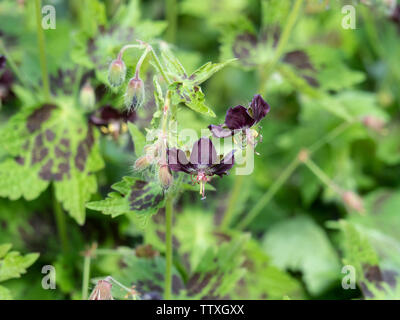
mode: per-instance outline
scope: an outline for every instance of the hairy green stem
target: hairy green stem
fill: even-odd
[[[83,269],[82,289],[82,300],[87,300],[88,296],[89,285],[90,275],[91,255],[89,254],[85,254],[84,258]]]
[[[167,83],[168,85],[171,84],[171,81],[165,70],[160,61],[153,48],[151,48],[151,51],[156,67],[161,74],[164,79]]]
[[[42,77],[42,81],[44,97],[48,102],[50,99],[50,91],[48,71],[47,67],[46,58],[45,40],[44,33],[41,23],[42,18],[41,11],[41,0],[35,0],[36,12],[36,23],[38,42],[39,51],[40,63]]]
[[[53,195],[52,193],[53,201],[53,211],[55,218],[59,240],[60,240],[63,253],[66,254],[69,252],[69,243],[67,231],[66,217],[61,205],[57,200],[55,191],[53,186]]]
[[[166,37],[167,41],[171,43],[175,43],[176,39],[177,19],[177,0],[166,0],[166,16],[168,23],[168,25]]]
[[[286,168],[275,181],[268,190],[259,200],[255,206],[252,209],[238,225],[237,228],[240,230],[242,230],[249,225],[249,224],[259,213],[265,206],[274,196],[281,187],[287,180],[296,169],[300,163],[299,158],[295,157]]]
[[[172,232],[173,206],[173,199],[169,196],[166,201],[165,211],[166,227],[166,240],[165,238],[166,244],[166,267],[165,278],[164,299],[167,300],[171,300],[172,284],[172,269],[173,255]]]

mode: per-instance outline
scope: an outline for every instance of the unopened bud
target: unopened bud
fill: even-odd
[[[379,133],[382,133],[384,128],[385,123],[384,122],[382,119],[372,116],[365,116],[362,121],[365,127],[366,127],[375,131]]]
[[[129,82],[126,90],[125,97],[125,104],[127,108],[127,109],[131,110],[132,109],[136,110],[137,109],[143,104],[145,96],[145,92],[144,85],[143,81],[138,77],[133,77]]]
[[[345,191],[342,195],[342,199],[345,204],[351,209],[357,211],[357,212],[362,214],[365,213],[364,205],[363,201],[361,197],[355,193],[351,191]]]
[[[137,159],[134,166],[135,170],[141,171],[142,170],[146,169],[150,164],[149,157],[146,155]]]
[[[95,103],[96,97],[95,99],[95,94],[94,90],[89,81],[87,81],[81,89],[80,94],[80,98],[79,96],[81,106],[88,111],[93,110]]]
[[[164,189],[166,189],[170,187],[173,181],[173,178],[169,168],[167,165],[161,165],[159,171],[159,179],[161,184]]]
[[[111,86],[116,87],[120,86],[124,81],[125,80],[126,72],[126,67],[124,62],[120,59],[117,59],[113,60],[109,67],[108,75],[108,79]]]
[[[99,280],[96,285],[91,294],[89,298],[89,300],[113,300],[112,293],[111,295],[112,284],[106,279],[104,280]]]

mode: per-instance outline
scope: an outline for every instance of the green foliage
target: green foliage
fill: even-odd
[[[15,251],[10,251],[12,244],[0,244],[0,282],[15,278],[20,278],[22,274],[26,274],[26,269],[28,268],[38,259],[39,255],[38,253],[32,253],[22,256],[19,252]],[[5,287],[1,285],[0,288],[0,300],[11,300],[12,296],[11,292]]]
[[[147,182],[138,178],[128,177],[124,177],[121,181],[111,186],[116,192],[111,192],[105,200],[89,202],[86,206],[90,209],[100,211],[113,217],[116,217],[123,214],[134,213],[144,219],[148,217],[148,215],[154,214],[158,208],[162,207],[164,203],[164,193],[158,182]]]
[[[80,113],[74,112],[74,107],[70,105],[71,101],[62,101],[60,106],[49,104],[40,105],[36,107],[23,109],[10,120],[1,130],[1,145],[8,151],[9,157],[0,164],[0,195],[14,200],[22,197],[28,200],[35,199],[46,189],[50,182],[54,183],[56,198],[62,203],[64,207],[79,224],[83,224],[85,217],[85,203],[97,189],[97,182],[93,173],[103,168],[103,162],[99,152],[97,141],[97,132],[88,124]]]
[[[113,298],[128,299],[127,290],[136,289],[141,299],[164,296],[167,261],[165,200],[173,198],[172,240],[173,244],[172,299],[396,299],[400,298],[400,238],[399,233],[400,175],[399,105],[400,99],[399,26],[383,0],[358,3],[356,30],[342,29],[342,2],[332,0],[327,8],[325,1],[239,0],[177,0],[175,43],[165,43],[171,17],[159,1],[112,1],[90,0],[52,1],[57,13],[56,29],[43,30],[46,50],[41,52],[38,45],[34,1],[1,0],[0,5],[1,36],[0,55],[6,55],[5,67],[0,66],[0,241],[0,299],[81,299],[83,256],[90,256],[90,284],[111,275],[128,288],[113,283]],[[208,125],[223,123],[228,108],[247,104],[255,94],[261,94],[271,107],[269,115],[253,129],[258,130],[254,172],[244,177],[232,175],[206,183],[207,200],[199,200],[199,186],[186,174],[166,171],[160,178],[160,166],[164,165],[163,147],[179,147],[187,153],[198,136],[183,137],[184,128],[209,137]],[[152,49],[145,57],[138,74],[144,83],[145,103],[131,115],[123,108],[125,92],[143,51],[149,45]],[[109,88],[107,74],[110,63],[125,45],[138,45],[137,39],[146,42],[122,53],[127,70],[125,81],[119,88]],[[54,265],[57,271],[57,290],[42,290],[39,265]],[[355,266],[358,290],[342,290],[342,265]],[[310,150],[309,156],[326,177],[314,173],[300,162],[292,162],[301,150]],[[92,110],[85,109],[78,100],[86,83],[93,88],[95,103]],[[344,195],[347,190],[357,193],[364,208],[363,212],[352,209]],[[43,89],[42,53],[47,66],[51,92],[49,100]],[[149,155],[148,169],[132,173],[134,160]],[[244,229],[240,222],[256,211],[257,215]],[[113,108],[114,116],[98,114],[105,106]],[[169,178],[174,177],[170,188],[161,188],[160,182]],[[289,163],[297,164],[290,175],[283,176]],[[40,252],[40,259],[36,253],[23,255],[18,252]]]
[[[306,216],[299,216],[276,224],[267,232],[263,241],[263,247],[268,255],[270,255],[274,264],[281,268],[302,272],[304,280],[310,293],[314,295],[319,294],[340,277],[338,257],[323,230]]]

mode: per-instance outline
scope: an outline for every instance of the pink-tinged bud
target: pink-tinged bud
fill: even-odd
[[[363,201],[361,197],[355,193],[351,191],[345,191],[342,195],[342,200],[345,204],[347,206],[351,209],[356,211],[361,214],[365,213],[364,205]]]
[[[125,80],[126,72],[126,67],[124,62],[120,59],[117,59],[113,60],[109,67],[108,75],[108,79],[111,86],[116,87],[120,86],[124,81]]]
[[[137,159],[135,163],[134,168],[136,170],[141,171],[145,169],[151,164],[150,161],[149,157],[146,155]]]
[[[162,187],[165,189],[169,188],[172,184],[173,180],[173,177],[167,165],[161,165],[159,171],[159,179]]]
[[[365,116],[362,121],[365,127],[366,127],[375,131],[379,133],[382,133],[384,128],[385,123],[384,122],[382,119],[372,116]]]
[[[145,97],[145,93],[144,84],[142,80],[138,77],[133,77],[129,82],[126,90],[125,97],[125,104],[127,108],[127,109],[131,110],[132,109],[136,110],[137,109],[144,103]]]
[[[112,285],[109,281],[105,280],[99,280],[96,285],[91,294],[89,298],[89,300],[113,300],[112,294],[111,293]]]
[[[85,109],[89,111],[93,110],[95,103],[96,99],[94,90],[89,81],[87,81],[81,89],[80,94],[80,98],[79,96],[81,106]]]

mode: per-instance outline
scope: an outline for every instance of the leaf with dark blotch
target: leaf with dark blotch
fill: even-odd
[[[69,111],[74,108],[68,101],[64,101],[63,108],[53,104],[45,104],[34,107],[23,109],[10,119],[6,126],[2,129],[0,142],[10,157],[0,163],[0,196],[16,199],[23,197],[28,200],[34,199],[40,195],[50,183],[54,183],[57,199],[78,223],[83,224],[85,217],[85,203],[97,189],[96,177],[92,174],[103,167],[103,161],[99,153],[97,139],[98,135],[88,123],[83,114]]]
[[[138,178],[130,177],[124,177],[123,180],[113,185],[112,189],[118,191],[109,193],[107,198],[103,200],[91,202],[87,204],[87,207],[92,210],[101,211],[105,214],[109,214],[113,217],[132,212],[140,215],[147,214],[151,214],[155,213],[157,209],[163,206],[164,202],[164,194],[163,190],[158,183],[145,181]]]

